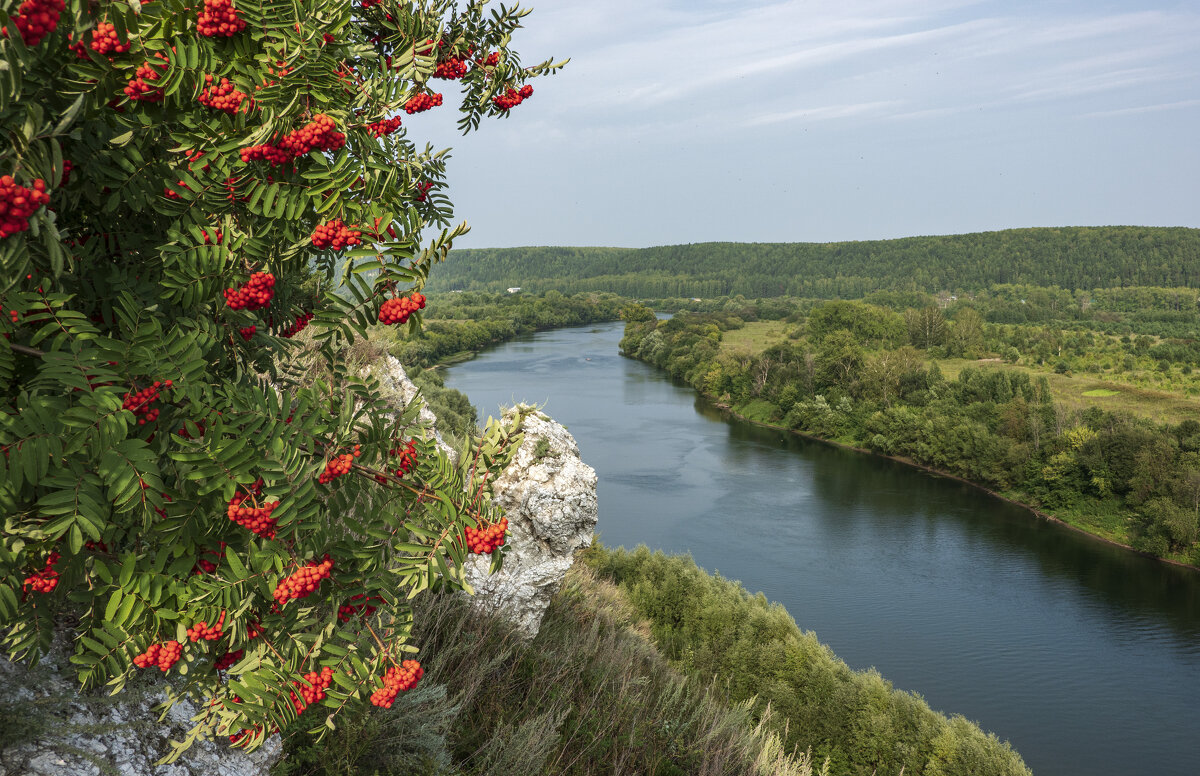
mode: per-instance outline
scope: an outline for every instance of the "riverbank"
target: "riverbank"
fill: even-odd
[[[791,434],[804,439],[859,453],[889,460],[967,485],[994,498],[1019,507],[1029,512],[1035,517],[1064,527],[1097,541],[1152,559],[1174,566],[1200,571],[1200,565],[1172,558],[1158,556],[1135,548],[1130,545],[1096,533],[1013,497],[1004,494],[962,477],[921,463],[907,457],[890,455],[842,441],[825,438],[786,427],[782,425],[752,418],[739,412],[731,405],[718,401],[715,397],[700,391],[695,391],[715,408],[742,422]]]
[[[629,310],[620,352],[658,367],[740,418],[909,463],[937,474],[954,477],[1045,517],[1115,545],[1195,570],[1200,566],[1200,424],[1190,418],[1174,424],[1099,406],[1079,407],[1058,400],[1044,376],[1003,369],[961,368],[949,378],[927,354],[911,346],[863,348],[841,320],[823,321],[830,315],[811,313],[831,334],[810,321],[766,340],[747,340],[748,325],[731,313],[681,314],[662,324],[643,307]]]

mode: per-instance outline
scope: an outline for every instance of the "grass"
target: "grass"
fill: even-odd
[[[1163,422],[1177,424],[1187,419],[1200,420],[1200,402],[1177,393],[1155,390],[1116,383],[1081,374],[1066,375],[1019,365],[1004,364],[991,361],[982,362],[966,359],[941,359],[936,362],[947,380],[955,380],[964,367],[984,369],[1000,369],[1025,372],[1034,378],[1043,376],[1047,378],[1054,399],[1070,409],[1084,409],[1093,405],[1108,411],[1121,411]]]
[[[721,351],[743,352],[747,351],[755,353],[760,352],[774,345],[787,341],[787,330],[795,326],[782,321],[758,321],[746,323],[743,328],[722,332]]]
[[[537,638],[527,642],[499,616],[474,611],[462,597],[445,594],[423,595],[414,600],[414,642],[426,673],[416,691],[403,694],[391,709],[359,708],[338,716],[338,728],[318,742],[299,730],[286,736],[287,756],[272,772],[276,776],[509,776],[516,774],[599,776],[621,773],[666,776],[744,774],[748,776],[812,776],[819,771],[804,752],[786,753],[773,714],[764,719],[747,703],[728,702],[720,690],[684,676],[670,665],[650,641],[649,629],[614,584],[601,580],[584,564],[576,563],[552,603]]]

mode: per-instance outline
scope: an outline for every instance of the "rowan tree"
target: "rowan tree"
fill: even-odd
[[[504,116],[533,94],[528,81],[562,66],[549,61],[525,67],[509,44],[527,11],[443,0],[153,1],[2,0],[0,14],[0,309],[0,500],[5,522],[0,552],[0,636],[13,658],[35,660],[65,628],[82,685],[120,688],[134,672],[160,670],[176,677],[168,704],[187,696],[202,703],[192,735],[221,735],[250,748],[303,713],[319,728],[350,702],[387,704],[421,677],[410,655],[408,597],[436,586],[463,588],[468,533],[503,524],[486,490],[520,438],[496,422],[454,464],[415,425],[416,408],[388,414],[378,381],[350,372],[339,356],[374,325],[419,325],[426,276],[466,227],[452,226],[443,152],[414,146],[406,128],[458,93],[461,130],[472,131],[484,118]],[[302,367],[295,357],[301,338],[309,344]]]

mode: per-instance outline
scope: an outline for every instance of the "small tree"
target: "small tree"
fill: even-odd
[[[156,668],[184,676],[167,702],[188,696],[203,703],[191,736],[219,734],[250,748],[306,710],[318,730],[347,704],[368,698],[382,707],[421,678],[419,664],[403,659],[410,625],[405,599],[434,586],[466,587],[463,571],[469,553],[492,553],[503,541],[502,521],[485,491],[519,440],[497,423],[455,464],[416,431],[414,408],[392,417],[377,381],[349,373],[338,356],[374,324],[419,324],[425,277],[467,227],[453,226],[444,188],[445,151],[415,148],[402,124],[443,103],[435,78],[461,83],[461,130],[476,129],[484,117],[502,117],[533,93],[526,81],[562,66],[548,62],[525,68],[508,43],[527,11],[442,0],[303,0],[293,3],[241,0],[90,2],[72,0],[2,0],[0,122],[6,141],[0,152],[0,449],[0,496],[5,522],[0,554],[0,637],[12,657],[34,660],[49,647],[57,623],[68,622],[81,683],[119,688],[134,671]],[[293,337],[308,326],[317,369],[297,369]],[[442,230],[422,248],[426,225]]]

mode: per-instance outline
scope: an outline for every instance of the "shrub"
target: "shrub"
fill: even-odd
[[[379,688],[386,665],[400,665],[412,623],[404,594],[464,585],[465,529],[500,519],[481,489],[513,448],[511,431],[495,424],[457,468],[419,434],[415,407],[390,416],[377,381],[359,377],[339,359],[375,322],[419,324],[426,276],[466,225],[453,226],[444,187],[444,154],[415,148],[401,122],[444,101],[434,79],[460,80],[463,131],[505,114],[532,91],[525,81],[559,67],[548,62],[525,68],[508,44],[526,11],[441,0],[283,4],[254,0],[93,4],[36,2],[9,7],[0,49],[7,75],[0,87],[0,123],[9,142],[1,151],[0,289],[0,498],[6,522],[0,550],[0,634],[9,653],[32,660],[47,647],[57,621],[70,623],[80,681],[120,689],[132,672],[156,668],[182,677],[169,702],[188,695],[203,704],[193,735],[221,734],[250,747],[315,704],[325,708],[306,717],[316,725]],[[318,364],[315,377],[289,359],[304,328]],[[426,227],[442,229],[422,248]]]

